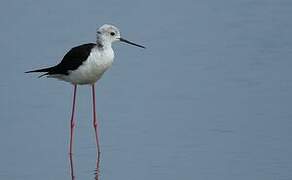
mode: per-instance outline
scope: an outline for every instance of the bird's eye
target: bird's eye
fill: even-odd
[[[113,32],[111,32],[110,35],[113,36],[116,34]]]

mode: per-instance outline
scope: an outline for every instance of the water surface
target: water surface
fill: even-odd
[[[0,179],[12,180],[21,179],[35,180],[70,179],[70,163],[68,154],[69,121],[73,88],[68,84],[45,78],[39,79],[34,75],[27,75],[22,72],[35,68],[56,64],[70,47],[87,42],[94,42],[96,28],[105,23],[112,23],[119,27],[124,37],[147,46],[145,50],[119,43],[115,44],[116,57],[114,65],[97,84],[97,110],[100,123],[100,133],[102,153],[99,178],[108,180],[119,179],[137,180],[160,179],[175,180],[179,179],[254,180],[287,180],[292,178],[292,135],[291,131],[292,125],[292,75],[291,70],[292,60],[292,2],[288,0],[226,0],[220,1],[210,0],[154,1],[119,1],[115,0],[99,1],[88,0],[82,1],[58,1],[12,0],[0,2],[1,42],[0,117],[1,121],[0,132]],[[96,153],[92,123],[90,87],[86,86],[79,87],[77,102],[77,124],[73,158],[75,179],[95,179]]]

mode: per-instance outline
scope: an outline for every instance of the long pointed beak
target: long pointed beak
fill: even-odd
[[[142,48],[146,48],[146,47],[132,42],[122,38],[119,38],[120,41],[123,42],[136,46]]]

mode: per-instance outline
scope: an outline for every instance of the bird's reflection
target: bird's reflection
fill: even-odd
[[[69,154],[70,164],[70,171],[71,179],[74,180],[75,180],[74,167],[74,165],[72,153]]]
[[[99,174],[100,170],[99,172],[100,162],[100,153],[97,154],[96,162],[96,166],[94,172],[94,178],[95,180],[99,180]],[[74,162],[72,153],[69,154],[70,166],[70,172],[71,180],[75,180],[74,166]]]
[[[96,167],[94,175],[95,175],[95,180],[98,180],[99,178],[99,172],[100,168],[99,170],[100,158],[100,152],[98,152],[97,157],[96,163]]]

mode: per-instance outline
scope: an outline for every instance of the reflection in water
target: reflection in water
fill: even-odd
[[[75,180],[74,166],[73,157],[72,153],[69,153],[70,167],[70,175],[72,180]],[[96,167],[94,171],[94,179],[97,180],[99,179],[99,170],[100,156],[100,152],[98,152],[96,162]]]
[[[99,178],[99,172],[100,168],[99,170],[100,156],[100,151],[98,151],[96,163],[96,167],[95,171],[94,175],[95,173],[95,180],[98,180]]]
[[[75,179],[74,170],[74,166],[72,153],[69,153],[70,165],[70,171],[71,179],[74,180]]]

